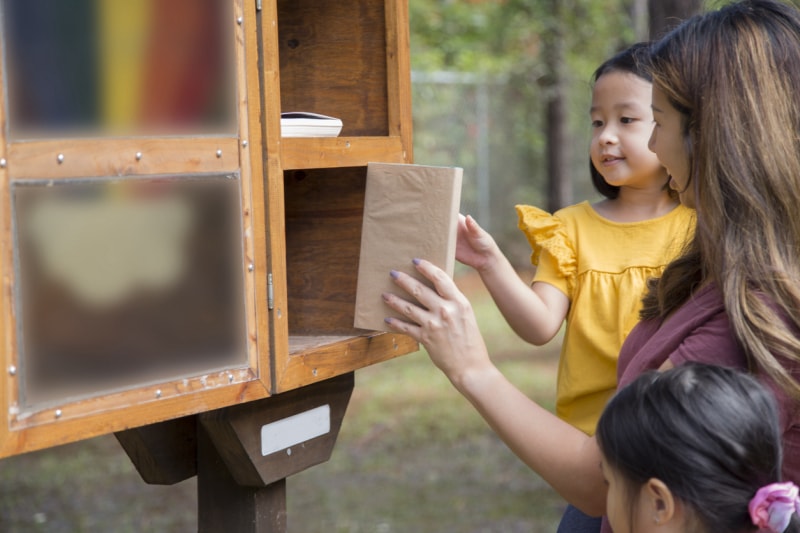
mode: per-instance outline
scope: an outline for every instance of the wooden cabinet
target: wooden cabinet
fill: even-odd
[[[277,281],[274,312],[275,342],[274,389],[279,392],[417,349],[406,338],[394,334],[370,335],[352,329],[367,161],[412,162],[411,115],[407,3],[403,1],[362,0],[334,3],[309,0],[279,0],[271,11],[263,5],[264,49],[277,50],[268,67],[265,56],[264,78],[269,191],[268,196],[273,283]],[[344,121],[341,136],[334,138],[280,139],[278,116],[268,110],[307,110],[339,117]]]
[[[3,53],[0,149],[0,211],[2,218],[2,376],[0,450],[2,457],[262,399],[328,379],[417,349],[416,343],[401,335],[356,330],[352,327],[367,161],[412,162],[412,151],[407,0],[352,0],[344,3],[309,0],[129,0],[74,0],[66,11],[61,0],[1,0]],[[336,138],[280,138],[280,111],[312,111],[342,118],[343,130]]]

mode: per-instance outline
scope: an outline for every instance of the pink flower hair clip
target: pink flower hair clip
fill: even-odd
[[[791,482],[775,483],[765,486],[758,490],[748,506],[751,519],[754,525],[765,530],[776,533],[783,533],[787,527],[794,513],[800,514],[800,499],[798,487]]]

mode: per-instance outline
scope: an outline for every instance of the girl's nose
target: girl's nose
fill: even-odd
[[[598,141],[602,144],[613,144],[617,142],[618,138],[615,129],[610,125],[606,125],[600,130],[598,137]]]

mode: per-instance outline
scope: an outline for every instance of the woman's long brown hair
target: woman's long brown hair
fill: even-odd
[[[697,233],[683,255],[667,267],[660,280],[653,283],[642,308],[642,318],[663,318],[685,303],[699,286],[713,282],[721,291],[732,328],[746,353],[751,372],[765,372],[788,392],[800,398],[799,376],[792,376],[776,356],[800,362],[800,96],[800,13],[793,7],[771,0],[747,0],[689,20],[655,44],[650,58],[654,83],[683,116],[686,147],[690,160],[690,184],[694,193],[697,215]]]

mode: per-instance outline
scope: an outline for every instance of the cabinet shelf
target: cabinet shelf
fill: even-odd
[[[285,138],[281,139],[281,159],[283,168],[295,170],[302,169],[348,167],[366,166],[367,163],[377,161],[397,163],[409,163],[409,156],[403,148],[402,139],[398,136],[386,137],[351,137]]]
[[[394,333],[359,330],[361,333],[354,336],[289,335],[289,350],[290,356],[282,373],[284,378],[294,383],[306,384],[325,379],[393,358],[399,355],[419,350],[417,343],[407,336]]]

